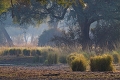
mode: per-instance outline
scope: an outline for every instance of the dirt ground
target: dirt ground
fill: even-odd
[[[68,65],[59,64],[57,65],[48,66],[40,65],[0,65],[0,80],[120,80],[120,72],[119,70],[115,72],[93,72],[89,71],[83,72],[73,72]]]

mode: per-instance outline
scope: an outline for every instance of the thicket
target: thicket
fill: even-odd
[[[70,54],[67,58],[67,61],[73,71],[86,71],[87,63],[87,61],[83,54],[74,53]]]
[[[1,55],[4,56],[8,56],[9,54],[9,56],[24,57],[33,57],[33,63],[49,64],[56,64],[60,62],[61,63],[65,63],[66,61],[66,56],[62,57],[62,55],[60,56],[58,56],[59,54],[58,50],[54,48],[48,47],[44,47],[42,48],[5,48],[5,49],[0,51]],[[61,60],[62,59],[64,60]]]
[[[64,63],[64,64],[68,63],[73,71],[86,71],[86,67],[88,69],[90,66],[90,69],[88,70],[94,71],[112,71],[114,70],[113,63],[116,64],[118,64],[120,61],[120,57],[117,51],[114,51],[108,55],[109,54],[100,55],[102,56],[95,55],[95,53],[89,53],[89,54],[85,52],[77,52],[76,50],[76,53],[67,54],[66,52],[58,50],[59,49],[49,47],[37,48],[17,48],[13,47],[15,48],[6,48],[0,49],[0,52],[2,56],[6,56],[10,55],[8,56],[24,57],[32,57],[33,61],[33,63],[49,64],[49,65],[53,64]],[[92,56],[94,57],[91,57]]]
[[[90,67],[91,71],[113,71],[114,69],[113,64],[112,66],[113,60],[113,59],[111,55],[110,55],[105,54],[100,56],[91,57],[90,62]]]

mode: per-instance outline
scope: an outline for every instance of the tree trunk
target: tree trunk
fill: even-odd
[[[0,31],[0,46],[4,46],[6,43],[6,39],[2,32],[1,28]]]
[[[4,27],[0,27],[3,33],[6,38],[7,42],[10,47],[13,46],[13,43],[9,35]]]
[[[90,24],[84,23],[85,24],[81,26],[81,31],[82,37],[81,36],[82,39],[82,43],[81,41],[82,47],[82,49],[85,50],[89,48],[90,43],[90,39],[89,34]]]

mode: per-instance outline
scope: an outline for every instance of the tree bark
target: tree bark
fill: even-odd
[[[82,43],[82,49],[85,50],[89,48],[90,43],[90,39],[89,34],[90,24],[84,23],[83,27],[82,25],[81,28],[81,33],[82,35],[81,34],[82,38],[81,36],[82,39],[81,45]]]
[[[12,47],[10,46],[13,46],[13,43],[9,35],[4,27],[0,27],[3,33],[6,38],[8,45],[8,46]]]
[[[4,46],[6,42],[6,39],[2,32],[1,28],[0,31],[0,46]]]
[[[77,5],[77,8],[74,4],[73,7],[77,16],[77,20],[81,29],[81,40],[80,38],[81,41],[80,42],[82,46],[82,49],[85,50],[89,47],[90,40],[89,35],[89,31],[91,22],[90,24],[88,21],[88,19],[83,10],[83,7],[81,5]]]

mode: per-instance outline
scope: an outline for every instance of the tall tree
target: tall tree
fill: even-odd
[[[2,25],[2,24],[5,19],[7,15],[7,13],[10,7],[11,7],[10,0],[0,0],[0,19],[1,27],[0,25],[1,32],[4,36],[5,41],[7,41],[7,45],[9,46],[13,46],[13,43],[9,35],[6,30],[4,25]]]
[[[120,0],[112,1],[114,0],[84,0],[84,3],[83,0],[20,0],[16,0],[17,2],[18,3],[13,5],[11,10],[13,10],[13,19],[20,24],[24,24],[35,23],[34,19],[35,20],[38,22],[42,22],[43,20],[48,18],[48,16],[51,16],[57,19],[62,20],[65,18],[66,13],[67,13],[69,14],[67,15],[72,15],[68,13],[69,9],[70,10],[74,11],[75,14],[72,14],[76,20],[76,21],[79,25],[81,32],[81,41],[80,41],[84,50],[90,42],[89,34],[90,28],[91,23],[92,23],[99,20],[107,20],[114,19],[119,20],[120,18]],[[40,2],[41,3],[37,3],[39,2]]]
[[[114,20],[112,19],[116,20],[120,20],[120,0],[112,1],[114,0],[106,0],[108,1],[104,0],[84,0],[84,5],[85,6],[81,5],[81,1],[77,0],[74,0],[74,3],[69,3],[72,4],[68,6],[67,3],[65,6],[67,7],[59,6],[62,4],[59,4],[56,2],[47,3],[49,4],[45,6],[44,10],[48,13],[55,18],[60,19],[61,19],[61,20],[65,18],[65,15],[70,9],[74,11],[76,13],[72,15],[77,17],[75,17],[77,22],[78,23],[80,28],[81,28],[81,43],[84,50],[88,45],[89,45],[90,41],[89,35],[90,27],[91,24],[96,21],[103,20],[112,20],[110,19]],[[51,6],[48,6],[49,5]]]
[[[120,37],[120,21],[114,20],[104,21],[106,20],[100,20],[97,24],[95,28],[92,29],[92,30],[94,37],[94,45],[95,43],[96,47],[100,47],[103,51],[108,50],[114,50],[119,47]]]

